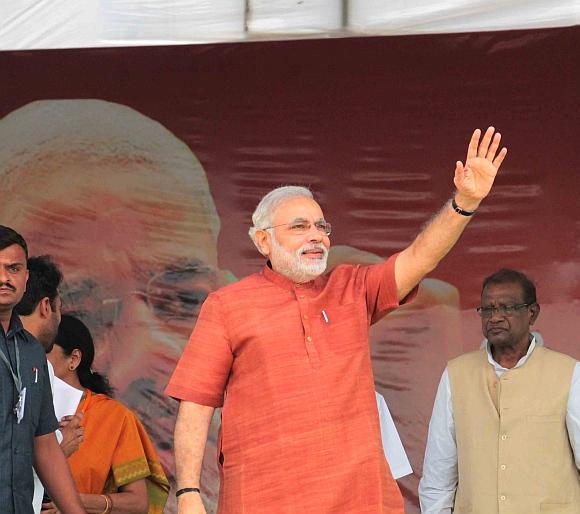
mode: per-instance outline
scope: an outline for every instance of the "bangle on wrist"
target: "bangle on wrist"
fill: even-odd
[[[475,210],[471,211],[465,210],[458,206],[455,200],[455,198],[452,198],[452,202],[451,205],[453,210],[457,213],[463,216],[469,217],[473,215],[476,211]]]
[[[106,504],[105,508],[102,512],[101,514],[109,514],[112,510],[112,500],[110,496],[106,494],[101,494],[100,496],[105,500]]]
[[[200,489],[196,487],[185,487],[187,488],[182,488],[176,491],[175,496],[178,497],[183,494],[192,492],[195,493],[200,493]]]

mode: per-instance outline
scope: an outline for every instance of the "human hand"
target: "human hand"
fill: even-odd
[[[507,148],[503,147],[498,153],[501,136],[500,132],[495,132],[494,127],[489,127],[481,139],[481,129],[475,129],[469,144],[465,164],[457,160],[455,172],[454,181],[457,191],[455,198],[459,207],[465,210],[475,210],[483,198],[487,196],[492,186],[499,168],[507,153]]]
[[[73,453],[78,450],[84,438],[84,427],[80,426],[81,421],[84,413],[80,412],[72,416],[66,416],[62,418],[59,427],[63,436],[63,440],[60,444],[62,450],[66,457],[68,457]]]
[[[41,514],[60,514],[60,512],[52,501],[48,502],[43,502],[41,508]]]

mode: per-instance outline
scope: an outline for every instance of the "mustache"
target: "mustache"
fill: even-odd
[[[6,287],[10,289],[15,292],[16,290],[16,289],[13,285],[8,282],[1,282],[0,280],[0,287]]]
[[[306,251],[317,250],[318,250],[322,252],[325,257],[328,253],[328,249],[321,243],[308,243],[299,248],[298,253],[299,255]]]

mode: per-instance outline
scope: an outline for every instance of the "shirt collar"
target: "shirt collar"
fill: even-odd
[[[17,334],[25,330],[19,317],[13,309],[11,316],[11,319],[9,325],[8,332],[4,334],[4,330],[0,327],[2,330],[2,332],[6,338],[13,338]]]
[[[314,280],[304,283],[297,284],[287,277],[277,272],[272,269],[270,261],[268,260],[262,271],[262,275],[269,281],[287,290],[292,291],[297,288],[304,289],[321,289],[326,282],[327,278],[324,274],[317,277]]]
[[[486,351],[489,363],[493,366],[495,371],[504,372],[514,369],[518,368],[524,365],[529,358],[536,346],[536,341],[535,336],[533,336],[526,354],[520,358],[516,365],[512,368],[505,368],[498,363],[494,360],[492,355],[489,341],[486,342]]]

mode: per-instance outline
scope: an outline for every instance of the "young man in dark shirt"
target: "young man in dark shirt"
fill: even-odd
[[[5,514],[32,514],[33,482],[32,468],[33,464],[48,491],[63,514],[86,514],[80,502],[66,459],[59,446],[54,433],[58,426],[54,413],[45,352],[41,345],[24,329],[18,315],[12,311],[23,296],[28,276],[27,263],[27,245],[22,237],[10,228],[0,225],[0,452],[0,504]]]

